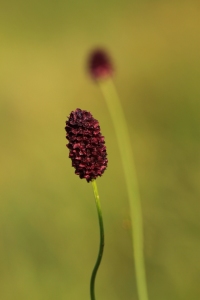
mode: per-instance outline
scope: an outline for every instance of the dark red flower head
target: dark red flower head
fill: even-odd
[[[89,61],[89,71],[93,78],[94,77],[96,79],[100,79],[111,76],[113,72],[113,67],[111,62],[110,59],[105,51],[100,49],[96,49],[90,54]]]
[[[90,112],[85,111],[78,108],[74,111],[72,111],[66,123],[66,137],[70,143],[66,144],[70,151],[69,156],[72,161],[72,165],[75,169],[75,174],[79,175],[80,178],[85,178],[89,182],[94,179],[103,174],[106,168],[108,163],[105,143],[104,136],[101,135],[99,123],[96,119],[94,119]]]

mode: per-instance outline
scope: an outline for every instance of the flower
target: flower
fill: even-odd
[[[69,156],[72,161],[72,165],[75,169],[75,174],[79,175],[80,179],[85,178],[89,182],[95,179],[103,174],[107,166],[108,161],[104,137],[101,133],[99,123],[96,119],[94,119],[91,113],[87,111],[78,108],[74,111],[72,111],[66,123],[66,137],[69,142],[66,146],[70,149]]]
[[[101,49],[96,49],[90,54],[88,67],[90,73],[94,79],[100,79],[108,77],[112,75],[113,71],[113,67],[109,57],[105,51]]]

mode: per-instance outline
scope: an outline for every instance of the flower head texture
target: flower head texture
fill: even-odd
[[[91,113],[87,111],[78,108],[74,111],[72,111],[66,123],[66,137],[69,142],[67,146],[69,149],[69,156],[72,161],[72,165],[75,169],[75,174],[79,175],[80,179],[85,178],[89,182],[95,179],[103,174],[107,166],[108,161],[104,137],[101,133],[99,123],[96,119],[94,119]]]
[[[108,55],[105,50],[100,49],[96,49],[90,54],[89,61],[89,71],[93,78],[96,79],[100,79],[105,78],[111,76],[113,72],[113,68],[112,64]]]

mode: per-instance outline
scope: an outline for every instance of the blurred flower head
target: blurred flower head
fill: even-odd
[[[113,72],[113,67],[110,59],[108,55],[105,50],[99,49],[95,49],[97,50],[92,51],[89,57],[88,67],[91,75],[94,79],[102,79],[111,76]]]
[[[108,161],[104,137],[101,133],[99,123],[96,119],[94,119],[91,113],[78,108],[74,111],[72,111],[66,123],[66,137],[70,143],[66,144],[70,151],[69,156],[72,161],[72,165],[75,169],[75,174],[79,175],[80,179],[85,178],[89,182],[94,179],[103,174],[107,166]]]

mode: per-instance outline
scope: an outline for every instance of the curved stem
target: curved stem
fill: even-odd
[[[97,187],[96,180],[92,180],[92,184],[94,193],[95,201],[97,209],[99,223],[100,233],[100,240],[99,251],[96,263],[95,264],[91,277],[90,286],[90,292],[91,300],[95,300],[95,282],[96,276],[99,266],[101,262],[102,257],[104,248],[104,231],[102,213],[101,208],[99,195]]]
[[[132,237],[135,266],[136,277],[139,299],[140,300],[148,300],[148,297],[146,281],[145,268],[143,250],[143,234],[142,211],[140,197],[137,178],[136,173],[135,165],[133,157],[131,144],[129,135],[128,128],[122,106],[114,85],[111,78],[108,79],[100,81],[98,81],[100,87],[107,104],[114,126],[118,143],[126,182],[130,205],[132,224]]]

